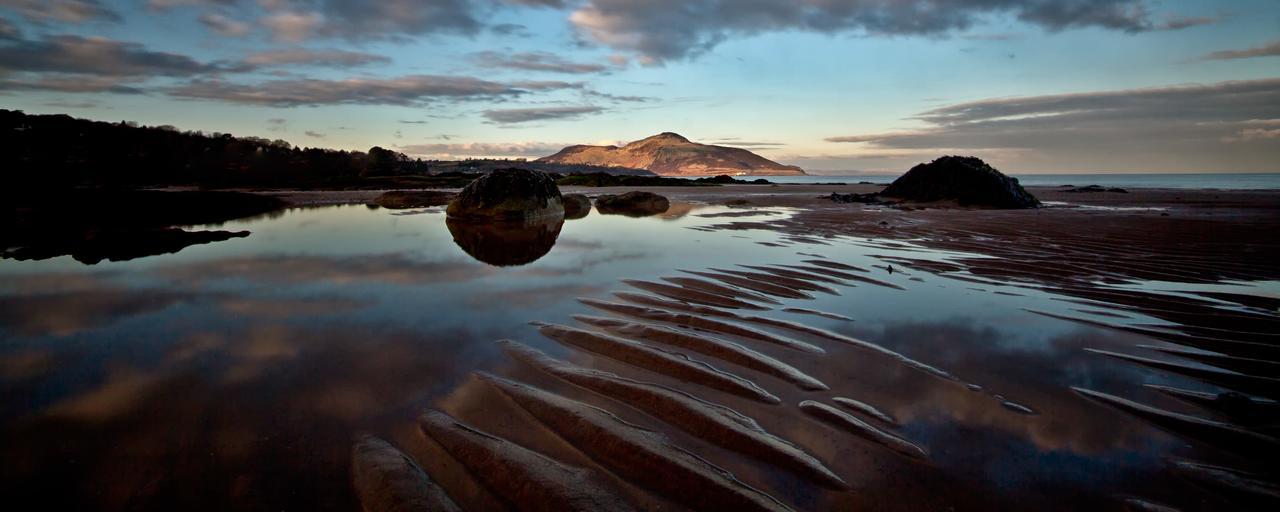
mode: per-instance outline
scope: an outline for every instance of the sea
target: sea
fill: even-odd
[[[1096,185],[1108,187],[1137,188],[1212,189],[1235,190],[1280,190],[1280,173],[1199,173],[1181,174],[1036,174],[1014,175],[1024,186],[1059,186],[1068,185],[1077,186]],[[885,184],[892,182],[900,174],[865,174],[823,175],[813,174],[802,176],[770,176],[765,178],[776,183],[810,184],[823,183],[853,183],[866,182]]]

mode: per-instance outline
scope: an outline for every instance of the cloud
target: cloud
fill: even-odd
[[[333,37],[355,40],[369,39],[384,40],[435,33],[475,34],[486,26],[479,19],[478,4],[469,0],[382,0],[375,2],[360,0],[328,0],[321,2],[306,0],[275,0],[262,3],[272,12],[262,22],[270,29],[278,40],[297,42],[313,37]]]
[[[580,118],[585,115],[602,112],[604,108],[593,106],[567,106],[563,107],[543,107],[508,109],[488,110],[483,112],[483,116],[494,123],[503,124],[509,124],[543,120],[564,120]]]
[[[1089,170],[1100,171],[1149,170],[1179,171],[1274,170],[1274,161],[1280,161],[1280,146],[1266,135],[1280,118],[1280,78],[1125,90],[996,99],[957,104],[925,111],[913,117],[927,126],[913,130],[831,137],[826,142],[859,144],[870,150],[938,153],[942,151],[999,152],[1045,170]],[[1230,149],[1222,145],[1228,142],[1236,143]]]
[[[277,132],[283,132],[287,131],[287,120],[283,118],[272,118],[267,120],[268,127],[268,131]]]
[[[309,130],[304,132],[305,135],[309,137],[316,138],[325,138],[326,136],[325,134]]]
[[[1251,58],[1280,56],[1280,40],[1275,40],[1260,46],[1242,50],[1227,50],[1212,52],[1202,57],[1202,60],[1227,60]]]
[[[304,79],[267,81],[253,84],[235,83],[214,79],[200,79],[169,89],[168,93],[178,98],[211,100],[232,103],[264,105],[282,107],[345,104],[419,106],[433,100],[456,100],[487,99],[518,96],[534,90],[548,90],[560,87],[571,87],[575,84],[544,82],[508,84],[460,76],[410,75],[396,78],[354,78],[338,80]]]
[[[144,90],[131,84],[133,82],[115,77],[69,76],[46,76],[33,78],[0,78],[0,91],[7,90],[17,90],[50,91],[68,93],[103,93],[126,94],[145,94]]]
[[[173,53],[152,51],[140,44],[95,37],[83,37],[72,35],[55,35],[39,40],[15,40],[0,46],[0,71],[50,72],[110,76],[188,76],[226,71],[236,71],[235,67],[220,63],[203,63],[186,56]]]
[[[549,52],[528,52],[505,54],[493,51],[484,51],[470,55],[473,61],[482,67],[512,69],[528,71],[539,71],[572,74],[582,74],[601,73],[607,71],[608,67],[600,64],[572,62]]]
[[[763,149],[770,149],[784,146],[787,144],[775,142],[743,141],[736,138],[725,138],[705,141],[706,144],[720,145],[732,147]]]
[[[249,24],[215,13],[208,13],[201,15],[198,19],[199,22],[211,30],[224,36],[233,37],[240,37],[246,35],[250,32],[251,28]]]
[[[438,158],[484,157],[506,158],[523,157],[540,157],[554,153],[569,145],[560,143],[530,142],[489,143],[479,142],[475,143],[435,143],[413,144],[399,147],[398,150],[412,156]]]
[[[104,6],[97,0],[0,0],[0,7],[8,8],[31,20],[41,22],[82,23],[92,21],[102,21],[119,22],[122,18],[113,10]]]
[[[490,30],[495,33],[501,35],[524,37],[528,37],[531,35],[528,31],[528,27],[518,24],[504,23],[491,26]]]
[[[245,58],[244,63],[254,66],[279,66],[290,65],[313,66],[342,67],[352,67],[388,63],[392,60],[382,55],[334,49],[317,49],[295,48],[293,49],[272,50],[254,53]]]
[[[261,23],[272,32],[273,38],[279,41],[300,42],[308,39],[324,20],[319,13],[302,13],[287,11],[272,14],[262,19]]]
[[[1130,32],[1183,28],[1209,22],[1206,18],[1167,17],[1163,23],[1155,21],[1145,0],[938,0],[927,2],[911,2],[892,0],[812,0],[788,2],[711,0],[591,0],[570,14],[570,21],[584,39],[638,55],[642,64],[654,64],[698,56],[729,38],[751,36],[769,32],[804,31],[823,33],[859,32],[875,35],[945,35],[966,29],[993,15],[1010,15],[1025,23],[1053,31],[1084,27],[1093,27]]]

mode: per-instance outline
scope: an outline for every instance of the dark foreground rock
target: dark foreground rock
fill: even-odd
[[[446,223],[455,243],[469,255],[481,262],[496,266],[516,266],[530,263],[547,254],[555,244],[564,222],[562,218],[549,218],[537,219],[525,222],[519,221],[491,222],[447,217]]]
[[[944,201],[954,201],[963,206],[980,206],[1011,209],[1036,207],[1041,203],[1018,183],[1017,179],[1007,176],[975,157],[945,156],[926,164],[917,165],[896,180],[880,193],[881,197],[923,202]]]
[[[576,219],[584,217],[590,212],[591,206],[591,202],[589,198],[582,194],[564,194],[562,198],[566,219]]]
[[[374,199],[371,204],[390,209],[398,209],[421,208],[447,205],[456,196],[452,192],[429,190],[415,191],[399,190],[385,192]]]
[[[595,207],[603,214],[616,214],[639,217],[660,214],[666,212],[670,207],[670,202],[666,197],[649,192],[639,191],[633,191],[618,195],[603,195],[596,198]]]
[[[448,206],[447,213],[450,218],[489,221],[523,221],[562,217],[564,213],[561,194],[554,180],[544,173],[523,169],[510,168],[495,170],[476,179],[466,186]]]

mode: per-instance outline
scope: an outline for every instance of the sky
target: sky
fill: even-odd
[[[977,155],[1003,171],[1018,174],[1096,172],[1280,172],[1280,2],[1273,0],[533,0],[0,0],[0,108],[280,139],[302,146],[362,150],[377,145],[425,159],[546,156],[570,144],[618,144],[669,130],[700,142],[742,147],[813,173],[894,173],[946,154]]]

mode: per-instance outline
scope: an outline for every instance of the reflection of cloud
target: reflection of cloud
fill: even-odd
[[[90,422],[101,422],[127,414],[137,409],[140,403],[148,398],[148,394],[154,392],[162,380],[159,375],[129,370],[120,370],[109,376],[105,382],[96,388],[61,401],[48,408],[45,412],[51,416]]]
[[[159,311],[183,300],[185,296],[169,292],[151,290],[100,289],[71,292],[0,297],[0,325],[10,332],[25,336],[41,336],[45,335],[64,336],[129,317]]]
[[[159,271],[162,275],[181,281],[197,283],[216,279],[242,279],[253,282],[278,283],[340,283],[380,282],[398,284],[415,284],[465,281],[489,275],[492,271],[484,266],[466,262],[449,261],[429,262],[415,260],[401,254],[385,254],[342,257],[302,256],[277,255],[273,256],[241,257],[162,267]]]
[[[0,378],[9,381],[25,380],[41,376],[52,370],[56,357],[48,350],[26,350],[0,356]]]
[[[574,284],[559,284],[531,288],[513,289],[485,289],[472,294],[467,299],[468,304],[478,307],[486,307],[496,304],[501,304],[520,307],[531,307],[554,303],[568,298],[599,295],[613,285],[603,286],[580,285]]]
[[[184,357],[169,357],[154,365],[110,372],[91,385],[80,384],[79,368],[67,368],[59,377],[71,387],[68,395],[22,422],[8,424],[0,441],[0,453],[5,453],[5,487],[27,497],[41,496],[56,509],[122,509],[142,498],[147,508],[182,509],[164,496],[192,497],[193,485],[214,491],[203,503],[221,509],[252,508],[267,502],[298,503],[297,489],[307,489],[308,508],[324,508],[321,503],[348,503],[349,488],[328,483],[346,481],[351,434],[359,429],[383,428],[401,420],[411,422],[427,398],[451,387],[492,347],[469,333],[458,331],[428,333],[386,330],[374,325],[327,325],[322,328],[264,325],[247,328],[220,326],[177,342],[180,347],[203,346]],[[69,392],[43,388],[5,399],[42,404],[45,394]],[[228,485],[248,491],[241,496],[226,496]],[[71,492],[48,493],[52,486]],[[70,475],[68,479],[50,479],[50,475]],[[209,472],[210,464],[228,471]]]
[[[967,320],[937,322],[907,322],[888,325],[874,335],[864,331],[862,339],[873,339],[894,350],[919,351],[926,363],[985,386],[986,393],[972,392],[959,385],[937,385],[921,375],[901,374],[897,382],[883,384],[894,391],[879,401],[890,413],[905,423],[916,421],[935,422],[939,411],[946,415],[946,423],[994,429],[1025,439],[1043,451],[1069,451],[1080,454],[1095,454],[1118,449],[1137,449],[1151,433],[1140,423],[1127,418],[1100,414],[1094,405],[1070,392],[1068,387],[1086,381],[1105,388],[1121,388],[1129,386],[1128,375],[1110,373],[1094,364],[1096,360],[1083,351],[1083,347],[1122,343],[1102,331],[1082,330],[1029,346],[1010,344],[1009,334],[990,326],[979,327]],[[1039,416],[1024,416],[1004,409],[987,393],[998,393],[1040,412]]]
[[[356,300],[340,298],[302,299],[279,299],[238,297],[226,299],[220,302],[222,309],[227,312],[238,315],[279,318],[296,317],[315,317],[332,315],[348,312],[367,305]]]

